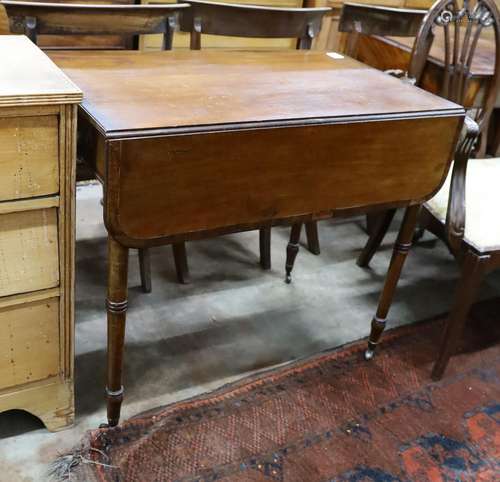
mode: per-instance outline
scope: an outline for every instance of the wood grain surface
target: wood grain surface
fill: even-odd
[[[406,71],[409,65],[414,39],[401,37],[359,36],[357,52],[357,58],[364,63],[380,70],[399,69]],[[477,49],[472,61],[467,94],[464,105],[468,107],[475,106],[481,101],[481,91],[485,86],[484,82],[493,77],[495,58],[495,46],[491,31],[484,30],[478,41]],[[431,92],[438,93],[443,77],[443,70],[444,46],[440,28],[436,33],[436,37],[430,52],[430,56],[424,71],[422,81],[422,86]],[[500,92],[497,97],[496,108],[500,107]]]
[[[0,263],[2,267],[0,274],[0,296],[5,296],[17,293],[21,293],[53,287],[59,285],[58,238],[56,208],[20,212],[0,215]]]
[[[38,301],[7,308],[0,309],[0,323],[2,327],[2,337],[0,337],[0,390],[15,385],[21,385],[59,375],[59,358],[58,354],[59,336],[59,304],[58,297],[46,300]]]
[[[8,67],[0,69],[0,106],[55,104],[78,102],[82,99],[81,90],[72,82],[52,63],[48,57],[40,53],[39,49],[25,36],[11,35],[0,37],[0,57],[4,66]]]
[[[242,125],[253,122],[342,118],[348,116],[390,115],[456,109],[455,105],[421,90],[416,89],[347,57],[334,58],[323,52],[284,51],[272,52],[205,51],[195,52],[173,51],[169,52],[82,52],[77,55],[67,52],[54,52],[49,55],[85,93],[83,107],[102,132],[130,131],[230,124]]]
[[[492,29],[483,29],[477,45],[476,53],[473,58],[471,66],[471,76],[492,76],[494,72],[495,56],[495,48],[494,33]],[[436,35],[430,52],[431,61],[437,62],[442,65],[444,57],[444,41],[442,29],[437,29],[435,35]],[[389,37],[386,41],[398,44],[406,51],[411,51],[414,39],[406,37]],[[465,27],[461,35],[462,39],[465,34]]]
[[[59,151],[58,139],[59,121],[58,116],[54,115],[6,117],[0,118],[0,169],[2,174],[0,178],[0,201],[55,194],[59,191]]]
[[[115,235],[134,240],[152,240],[178,235],[188,237],[204,232],[227,228],[238,230],[268,222],[315,214],[331,215],[338,211],[395,203],[402,205],[429,197],[444,179],[453,150],[460,116],[438,118],[364,122],[282,128],[254,129],[193,135],[185,135],[112,141],[109,154],[106,214],[107,227]]]

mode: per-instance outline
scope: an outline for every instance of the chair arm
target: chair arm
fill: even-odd
[[[446,232],[448,241],[452,250],[458,250],[464,237],[466,216],[466,172],[469,159],[476,145],[480,130],[478,125],[474,120],[465,115],[464,125],[461,137],[456,150],[449,192],[448,206],[446,220]]]

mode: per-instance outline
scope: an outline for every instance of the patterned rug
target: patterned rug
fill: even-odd
[[[71,468],[71,481],[191,482],[218,481],[230,482],[255,481],[315,482],[366,481],[388,482],[403,481],[500,481],[500,300],[492,300],[476,305],[471,315],[461,352],[453,358],[443,380],[437,383],[430,382],[430,374],[442,325],[439,319],[387,332],[377,355],[370,363],[363,360],[364,340],[225,387],[211,394],[147,412],[125,422],[120,427],[90,431],[77,453],[83,462]]]

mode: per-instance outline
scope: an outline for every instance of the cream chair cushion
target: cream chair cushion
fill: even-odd
[[[486,159],[469,159],[466,177],[466,205],[465,240],[479,251],[483,252],[500,249],[500,158],[490,158]],[[427,202],[426,206],[434,216],[444,223],[446,218],[452,167],[444,184],[436,196]]]

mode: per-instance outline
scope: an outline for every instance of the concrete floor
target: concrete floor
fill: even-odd
[[[141,411],[210,390],[253,371],[273,366],[366,336],[388,264],[393,231],[367,271],[356,266],[355,259],[366,239],[361,220],[320,222],[321,255],[316,257],[303,248],[298,256],[292,286],[283,282],[284,255],[289,229],[274,229],[272,248],[273,270],[262,272],[258,264],[258,233],[252,232],[189,243],[188,252],[193,283],[183,286],[176,283],[170,246],[152,250],[153,268],[153,293],[145,296],[139,288],[137,253],[132,251],[130,262],[130,287],[127,332],[124,419]],[[76,422],[73,428],[54,434],[47,432],[38,420],[23,412],[0,413],[0,482],[45,481],[46,464],[78,442],[84,432],[105,420],[103,389],[105,369],[105,325],[106,243],[100,204],[101,193],[98,184],[78,187],[77,201],[76,384]],[[441,243],[435,243],[429,234],[409,255],[390,317],[390,325],[406,324],[445,312],[450,306],[458,273],[456,264]],[[496,296],[500,291],[500,275],[487,278],[482,290],[482,297]]]

